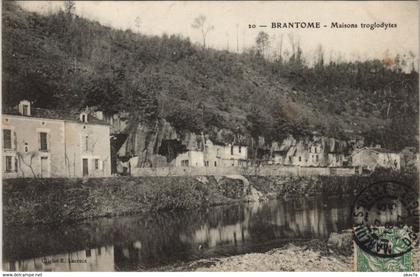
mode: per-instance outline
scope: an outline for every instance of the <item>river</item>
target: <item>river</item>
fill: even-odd
[[[257,203],[246,203],[214,207],[204,210],[168,212],[146,215],[98,219],[72,224],[7,227],[3,228],[3,269],[13,271],[121,271],[152,270],[164,265],[168,265],[205,258],[263,251],[282,246],[291,241],[328,238],[330,233],[350,228],[351,224],[349,216],[351,202],[349,198],[343,197],[328,198],[324,197],[283,200],[273,200]]]

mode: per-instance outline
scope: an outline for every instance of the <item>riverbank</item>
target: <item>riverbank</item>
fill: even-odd
[[[229,204],[244,201],[258,201],[270,199],[318,195],[337,195],[348,194],[353,195],[369,184],[380,179],[373,177],[349,176],[314,176],[310,177],[260,176],[245,176],[247,182],[237,176],[226,177],[206,176],[196,177],[125,177],[78,179],[13,179],[3,180],[3,225],[25,225],[72,222],[100,217],[107,217],[164,211],[199,209],[217,205]],[[403,181],[411,184],[416,183],[416,178],[411,177]]]
[[[154,270],[159,271],[173,271],[226,272],[249,271],[255,272],[278,271],[318,271],[339,272],[352,271],[353,262],[351,232],[347,231],[342,238],[340,247],[331,242],[331,238],[338,234],[332,234],[329,240],[314,239],[309,241],[292,242],[280,248],[276,248],[263,253],[251,253],[227,257],[203,259],[179,265],[162,267]]]
[[[71,222],[100,217],[109,217],[162,211],[195,209],[215,205],[227,204],[241,201],[244,189],[241,181],[223,178],[217,179],[213,177],[209,178],[205,177],[190,178],[182,177],[118,177],[114,178],[66,179],[15,179],[3,180],[3,225],[15,225],[38,224]]]
[[[315,271],[334,272],[346,272],[353,271],[353,242],[351,229],[336,233],[331,233],[328,240],[315,239],[308,241],[302,241],[292,242],[280,248],[275,248],[263,253],[250,253],[226,257],[203,259],[181,264],[156,268],[154,271],[179,271],[214,272],[236,272],[240,271],[251,272],[265,272],[269,271],[278,272],[282,271],[295,272]],[[418,271],[420,267],[420,249],[416,247],[412,251],[413,267],[413,271]]]

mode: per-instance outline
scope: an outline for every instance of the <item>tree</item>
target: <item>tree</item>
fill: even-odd
[[[315,52],[314,62],[314,66],[319,69],[323,69],[324,65],[324,50],[321,44],[319,44],[316,49]]]
[[[192,26],[192,28],[199,30],[201,33],[203,41],[203,47],[205,50],[206,46],[206,40],[208,33],[214,29],[214,26],[209,24],[207,21],[207,20],[206,16],[202,15],[201,15],[194,19],[194,20],[191,26]]]
[[[265,52],[269,45],[269,39],[270,39],[268,34],[262,31],[260,32],[259,32],[256,38],[257,49],[257,53],[263,56],[264,56]]]
[[[70,16],[70,17],[74,14],[75,10],[75,5],[76,5],[74,1],[68,0],[66,0],[64,3],[64,8],[66,15]]]
[[[127,89],[123,91],[124,103],[128,111],[132,117],[135,122],[140,122],[144,124],[149,124],[153,125],[158,120],[159,114],[158,105],[158,101],[157,96],[160,90],[160,84],[161,82],[158,75],[153,73],[149,70],[142,73],[132,77],[130,81]]]
[[[137,32],[140,33],[140,30],[142,22],[140,17],[138,15],[135,20],[135,27],[137,28]]]
[[[283,62],[283,34],[280,34],[278,45],[278,60],[281,65]]]

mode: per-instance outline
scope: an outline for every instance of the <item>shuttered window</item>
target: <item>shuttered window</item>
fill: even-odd
[[[3,132],[3,147],[6,149],[11,149],[12,147],[12,141],[11,134],[11,130],[7,129],[4,129]]]
[[[5,172],[11,172],[12,170],[12,156],[8,156],[4,157],[6,158],[5,164],[6,166],[5,170],[7,171]]]
[[[43,151],[48,151],[48,144],[47,137],[47,133],[43,132],[41,132],[40,135],[40,150]]]
[[[23,105],[22,108],[22,114],[26,116],[29,116],[29,106],[27,105]]]

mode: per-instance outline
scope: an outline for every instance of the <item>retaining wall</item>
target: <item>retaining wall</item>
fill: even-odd
[[[237,175],[266,176],[348,176],[355,175],[355,168],[339,168],[317,167],[296,167],[274,166],[266,166],[262,167],[170,167],[148,168],[132,168],[131,172],[132,176],[214,176]]]

